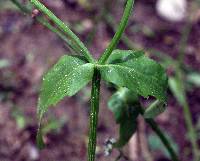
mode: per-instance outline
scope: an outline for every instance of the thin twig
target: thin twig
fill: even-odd
[[[56,35],[66,43],[70,50],[72,49],[74,51],[78,54],[80,53],[78,49],[77,50],[77,46],[73,46],[75,45],[73,44],[72,43],[65,35],[65,34],[50,24],[44,17],[40,16],[36,16],[35,19],[40,23],[46,27],[51,31],[55,33]],[[31,15],[32,14],[32,10],[27,7],[26,6],[21,4],[18,0],[9,0],[12,2],[24,13],[28,15]]]
[[[46,7],[41,3],[37,0],[30,0],[33,5],[39,10],[47,16],[58,28],[66,34],[73,43],[74,44],[75,44],[79,47],[80,51],[80,53],[82,53],[89,62],[94,63],[95,61],[90,53],[83,43],[69,28],[69,27],[56,16]]]
[[[104,64],[107,60],[112,52],[119,42],[121,37],[122,37],[122,33],[123,34],[128,22],[129,17],[130,17],[134,2],[134,0],[128,0],[126,5],[125,10],[123,15],[119,26],[114,36],[109,45],[105,51],[100,58],[99,61],[100,64]]]

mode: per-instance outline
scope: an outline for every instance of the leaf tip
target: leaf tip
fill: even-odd
[[[39,128],[38,129],[36,138],[37,146],[40,150],[44,149],[45,145],[43,139],[41,126],[39,124]]]

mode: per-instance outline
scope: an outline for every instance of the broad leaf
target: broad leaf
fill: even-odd
[[[99,68],[101,72],[102,78],[103,79],[116,85],[122,87],[126,87],[132,90],[145,97],[152,96],[156,97],[158,100],[166,102],[167,79],[167,77],[164,70],[161,65],[152,60],[147,57],[141,52],[132,52],[129,50],[125,52],[125,51],[116,50],[118,51],[113,53],[111,56],[110,60],[113,64],[100,65]],[[120,60],[120,54],[123,59]],[[123,58],[124,55],[127,55],[127,57]]]
[[[163,105],[163,102],[161,102],[157,100],[151,104],[145,111],[143,116],[145,116],[143,117],[149,119],[150,118],[154,118],[160,114],[165,111],[166,108],[164,103]]]
[[[38,103],[39,128],[38,130],[37,137],[37,142],[38,146],[40,149],[44,147],[44,145],[42,137],[42,131],[41,124],[42,118],[44,114],[47,110],[49,106],[54,105],[57,103],[66,96],[71,96],[75,94],[76,93],[88,83],[92,78],[94,70],[94,65],[89,63],[87,63],[82,59],[76,56],[70,56],[64,55],[66,56],[61,57],[59,61],[50,69],[44,77]]]
[[[138,97],[135,93],[130,90],[126,88],[120,88],[117,92],[113,94],[108,103],[108,108],[114,113],[115,119],[117,123],[120,123],[121,120],[124,115],[123,111],[124,112],[126,112],[125,108],[129,108],[127,107],[130,106],[134,104],[138,103]]]
[[[120,136],[118,140],[114,145],[114,147],[119,148],[121,148],[126,145],[135,132],[136,132],[137,128],[137,121],[135,116],[135,112],[131,112],[129,116],[128,115],[126,119],[125,117],[124,119],[120,124],[120,128],[119,132]]]
[[[63,56],[58,62],[58,63],[53,66],[44,77],[43,80],[41,92],[39,97],[38,110],[39,117],[40,119],[50,105],[54,105],[57,103],[66,96],[71,96],[75,94],[82,88],[91,80],[93,75],[94,65],[86,62],[76,57],[70,56]]]
[[[115,50],[114,50],[110,56],[107,61],[109,65],[110,64],[114,64],[124,62],[130,59],[135,59],[145,54],[143,53],[145,52],[138,50],[140,51],[132,50],[121,50],[117,49]]]
[[[124,115],[124,109],[122,108],[128,108],[125,106],[127,106],[122,99],[120,95],[121,94],[115,93],[111,98],[108,103],[108,107],[113,113],[115,117],[116,123],[120,123],[120,122],[122,119]]]
[[[138,97],[135,93],[131,91],[126,88],[122,88],[114,94],[109,101],[108,104],[109,109],[114,113],[115,119],[118,124],[120,124],[119,137],[118,141],[114,144],[115,147],[120,148],[124,146],[129,140],[136,130],[137,126],[137,120],[136,122],[137,117],[139,114],[139,107],[140,105],[138,101]]]

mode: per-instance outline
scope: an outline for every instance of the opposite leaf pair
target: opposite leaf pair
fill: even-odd
[[[142,51],[135,51],[129,50],[125,51],[121,50],[114,50],[104,66],[97,63],[93,64],[89,63],[79,56],[66,56],[61,57],[57,64],[52,67],[44,77],[38,105],[38,113],[40,121],[47,110],[49,106],[54,105],[66,96],[71,96],[77,93],[81,89],[89,83],[92,79],[94,73],[94,69],[100,70],[101,78],[106,81],[121,87],[126,87],[144,97],[153,96],[165,103],[166,99],[167,77],[163,68],[159,64],[145,56]]]

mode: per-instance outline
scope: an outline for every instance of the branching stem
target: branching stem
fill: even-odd
[[[70,40],[80,48],[80,51],[90,63],[94,63],[95,61],[88,50],[78,37],[66,26],[64,22],[63,22],[57,17],[48,9],[41,3],[37,0],[30,0],[33,5],[39,10],[43,13],[53,22],[54,22],[57,27],[61,30],[68,36]]]
[[[85,46],[75,34],[58,18],[49,10],[41,3],[37,0],[30,0],[33,5],[43,13],[52,21],[53,21],[57,28],[53,27],[47,20],[42,17],[37,17],[37,20],[45,26],[55,33],[69,44],[72,42],[72,46],[76,46],[78,50],[77,52],[80,51],[85,57],[89,62],[94,63],[95,61],[88,50]],[[100,85],[101,77],[99,70],[95,67],[92,81],[91,100],[90,122],[88,150],[88,161],[95,161],[96,142],[97,132],[98,119],[99,107]],[[127,25],[129,17],[130,17],[132,9],[134,2],[134,0],[127,0],[127,2],[125,10],[119,26],[116,33],[108,47],[100,58],[98,63],[101,65],[105,64],[112,52],[119,42],[122,35]],[[160,138],[164,145],[165,145],[171,156],[173,161],[179,161],[179,160],[169,142],[165,136],[157,125],[154,121],[153,119],[146,119],[146,121],[152,128]],[[30,14],[31,11],[26,8],[20,4],[17,0],[10,0],[14,3],[24,12],[28,14]],[[62,31],[63,32],[68,38],[62,35]]]
[[[65,36],[65,34],[58,29],[51,25],[44,17],[40,16],[36,16],[35,19],[41,24],[46,27],[51,31],[55,33],[55,34],[67,44],[68,47],[69,45],[69,48],[73,50],[78,54],[80,53],[77,46],[75,44],[71,44],[73,43]],[[14,4],[24,13],[30,15],[32,12],[32,10],[27,7],[26,6],[21,4],[18,0],[11,0],[13,3]]]
[[[122,35],[125,30],[126,27],[128,22],[129,17],[130,17],[134,2],[134,0],[127,0],[127,2],[125,10],[119,26],[118,29],[109,45],[105,51],[102,55],[99,60],[99,64],[105,64],[107,60],[119,42]]]

